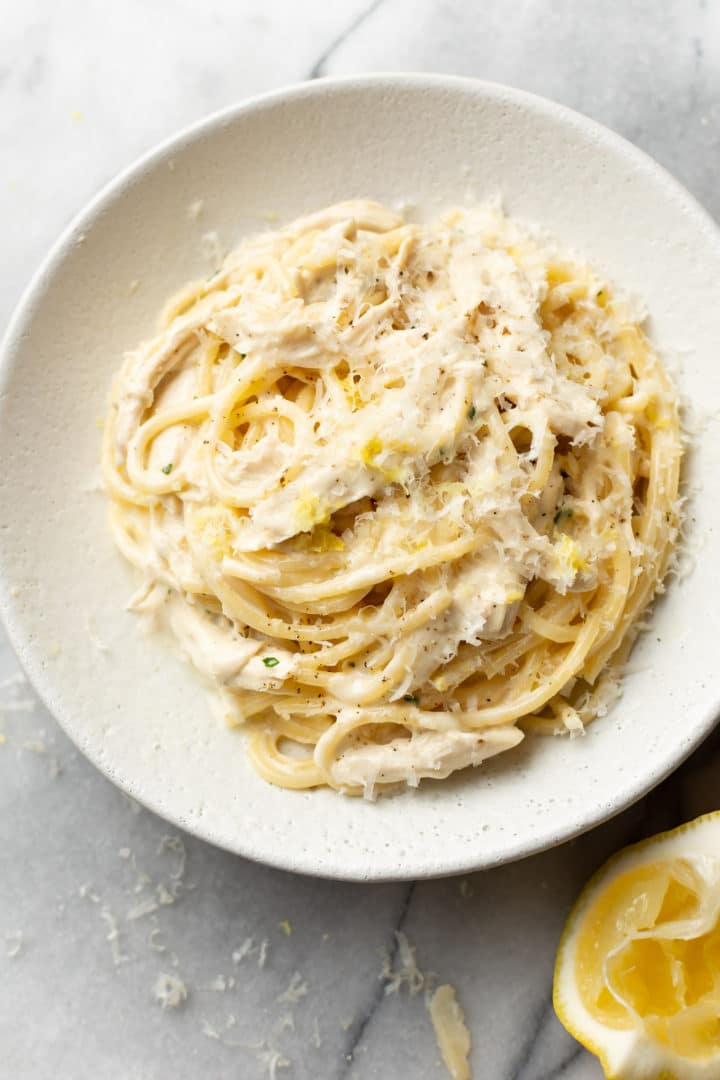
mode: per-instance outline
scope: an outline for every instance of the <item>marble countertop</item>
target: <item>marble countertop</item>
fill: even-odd
[[[32,694],[4,638],[0,642],[0,1073],[16,1080],[52,1075],[65,1080],[218,1080],[262,1076],[320,1080],[443,1077],[443,1070],[424,999],[434,980],[455,985],[472,1033],[474,1075],[485,1080],[598,1080],[602,1071],[554,1019],[550,995],[554,952],[569,904],[593,868],[623,844],[717,806],[720,742],[717,734],[670,780],[630,811],[580,840],[518,864],[460,880],[366,886],[299,878],[246,862],[177,832],[129,801],[83,759]],[[279,0],[156,0],[154,4],[28,0],[5,11],[0,46],[0,140],[5,148],[0,200],[4,255],[0,269],[0,323],[5,321],[38,260],[74,212],[121,167],[177,128],[249,94],[324,74],[396,69],[445,71],[503,81],[552,97],[605,122],[644,148],[676,174],[716,216],[720,216],[720,7],[701,0],[610,0],[602,5],[560,0],[489,1],[479,6],[455,0],[348,0],[341,4]],[[404,944],[414,948],[419,973],[412,981],[397,976]]]

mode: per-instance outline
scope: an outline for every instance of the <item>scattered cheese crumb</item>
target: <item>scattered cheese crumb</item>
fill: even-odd
[[[201,249],[202,255],[215,271],[220,267],[224,259],[224,252],[220,243],[219,237],[217,231],[210,231],[203,234],[201,238]]]
[[[132,868],[137,874],[136,880],[133,888],[133,892],[136,896],[143,891],[148,885],[152,885],[152,880],[148,874],[138,865],[135,855],[131,852],[130,862]]]
[[[175,903],[175,897],[163,883],[158,883],[156,890],[157,900],[160,905],[167,906],[171,905]]]
[[[157,978],[154,989],[154,997],[163,1009],[171,1008],[175,1009],[179,1007],[187,1000],[189,992],[185,983],[178,977],[172,974],[160,973]]]
[[[284,920],[278,924],[288,938],[292,933],[292,926],[288,920]]]
[[[167,835],[162,837],[158,849],[158,854],[163,854],[166,850],[172,852],[178,855],[178,864],[176,868],[170,875],[171,879],[177,881],[181,880],[184,874],[187,856],[185,846],[182,838],[178,835]]]
[[[232,952],[232,962],[237,965],[241,963],[244,958],[254,952],[254,939],[248,936],[237,949]]]
[[[259,968],[264,968],[266,963],[269,944],[267,939],[263,939],[259,946],[256,946],[253,938],[247,937],[240,945],[237,949],[233,950],[231,955],[233,964],[238,965],[247,957],[254,956],[257,952],[258,956],[257,964]]]
[[[128,291],[130,295],[132,295],[137,292],[140,287],[140,279],[133,279],[130,283],[128,287]]]
[[[99,903],[100,899],[99,895],[95,892],[93,890],[91,885],[87,883],[82,883],[78,889],[78,894],[81,898],[89,900],[94,903]]]
[[[22,931],[19,930],[11,932],[5,932],[6,954],[9,959],[13,959],[17,957],[23,949],[25,943]]]
[[[99,914],[108,927],[108,932],[105,939],[110,943],[113,962],[116,967],[124,963],[129,959],[127,955],[123,953],[120,944],[120,936],[116,918],[112,912],[107,906],[103,906]]]
[[[282,1003],[295,1004],[301,1000],[307,994],[308,990],[307,984],[302,978],[299,972],[296,971],[293,975],[288,986],[284,992],[277,997],[277,1002]]]
[[[468,1059],[471,1046],[471,1040],[462,1009],[457,1000],[455,989],[447,984],[439,987],[432,996],[429,1007],[432,1022],[438,1046],[449,1074],[453,1080],[470,1080],[471,1074]]]
[[[204,211],[204,200],[198,199],[192,202],[188,205],[187,212],[188,218],[192,221],[197,221]]]
[[[475,891],[472,885],[468,879],[462,879],[459,884],[459,891],[461,896],[466,899],[475,895]]]
[[[125,915],[126,921],[134,921],[144,917],[157,911],[159,906],[153,897],[148,897],[136,905]]]
[[[230,1047],[238,1047],[249,1048],[240,1041],[226,1039],[205,1017],[201,1017],[201,1031],[207,1038],[221,1042],[224,1045]],[[226,1023],[227,1028],[235,1025],[235,1018],[231,1015]],[[255,1047],[250,1048],[255,1049]]]
[[[396,993],[406,986],[411,996],[415,996],[420,991],[429,989],[433,978],[432,973],[424,973],[418,968],[415,957],[415,947],[410,945],[406,936],[402,931],[396,931],[395,935],[398,947],[400,966],[397,970],[392,969],[390,958],[386,955],[380,977],[388,981],[385,990],[386,994]]]
[[[290,1067],[291,1061],[285,1057],[278,1051],[272,1048],[263,1048],[257,1054],[258,1061],[264,1069],[269,1079],[270,1080],[277,1080],[277,1070]]]
[[[163,953],[167,951],[167,947],[156,940],[157,936],[163,934],[159,927],[154,927],[150,932],[148,936],[148,947],[153,951],[159,953]]]
[[[319,1021],[317,1016],[313,1018],[313,1045],[318,1049],[322,1046],[322,1041],[319,1026]]]
[[[128,847],[121,847],[118,851],[118,856],[125,860],[130,858],[131,852]]]

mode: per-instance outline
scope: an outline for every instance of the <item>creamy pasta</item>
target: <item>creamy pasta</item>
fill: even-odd
[[[605,709],[643,612],[662,582],[677,531],[680,442],[675,392],[632,312],[593,271],[493,206],[451,211],[430,224],[409,223],[379,203],[356,201],[336,205],[244,242],[209,280],[188,285],[169,303],[157,335],[126,356],[113,388],[102,454],[113,532],[119,549],[143,576],[132,606],[169,629],[184,653],[213,686],[227,720],[245,727],[251,764],[270,782],[295,789],[326,785],[353,795],[440,777],[516,746],[527,731],[577,731]]]

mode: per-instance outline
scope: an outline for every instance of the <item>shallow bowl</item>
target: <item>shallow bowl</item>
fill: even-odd
[[[651,315],[650,336],[677,375],[683,395],[710,418],[720,407],[720,240],[713,222],[680,185],[644,154],[608,130],[558,105],[502,86],[442,76],[382,75],[302,84],[232,107],[183,132],[132,166],[89,204],[57,243],[27,290],[5,338],[0,371],[0,609],[20,659],[42,698],[87,757],[125,791],[170,821],[220,846],[281,868],[339,878],[377,880],[453,874],[517,859],[581,833],[632,803],[675,768],[711,729],[720,706],[720,679],[715,642],[720,583],[710,552],[720,521],[720,439],[698,434],[687,470],[693,497],[686,538],[698,564],[684,581],[673,581],[633,654],[622,701],[583,738],[529,738],[518,750],[475,771],[371,804],[324,790],[300,793],[273,788],[257,777],[244,758],[243,738],[211,718],[204,689],[192,670],[143,637],[136,617],[124,611],[135,578],[112,546],[96,481],[100,431],[109,384],[124,352],[150,333],[162,302],[187,280],[214,270],[217,247],[228,249],[248,233],[344,198],[373,197],[424,215],[456,203],[501,194],[510,214],[544,226],[623,287],[640,295]]]

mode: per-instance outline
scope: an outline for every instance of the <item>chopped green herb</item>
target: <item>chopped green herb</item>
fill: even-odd
[[[243,360],[246,358],[247,354],[245,353],[240,352],[239,355],[240,359]]]
[[[470,421],[474,420],[477,414],[476,406],[471,405],[468,411],[467,416]]]
[[[569,507],[563,507],[555,513],[553,520],[556,525],[562,518],[569,518],[573,517],[574,513],[573,508]]]
[[[161,470],[163,474],[168,475],[172,472],[173,468],[173,465],[174,464],[170,463],[165,466]]]
[[[411,694],[405,694],[403,700],[409,703],[416,704],[419,702],[419,697]]]
[[[269,668],[273,668],[279,664],[279,658],[272,656],[263,658],[263,664]]]

